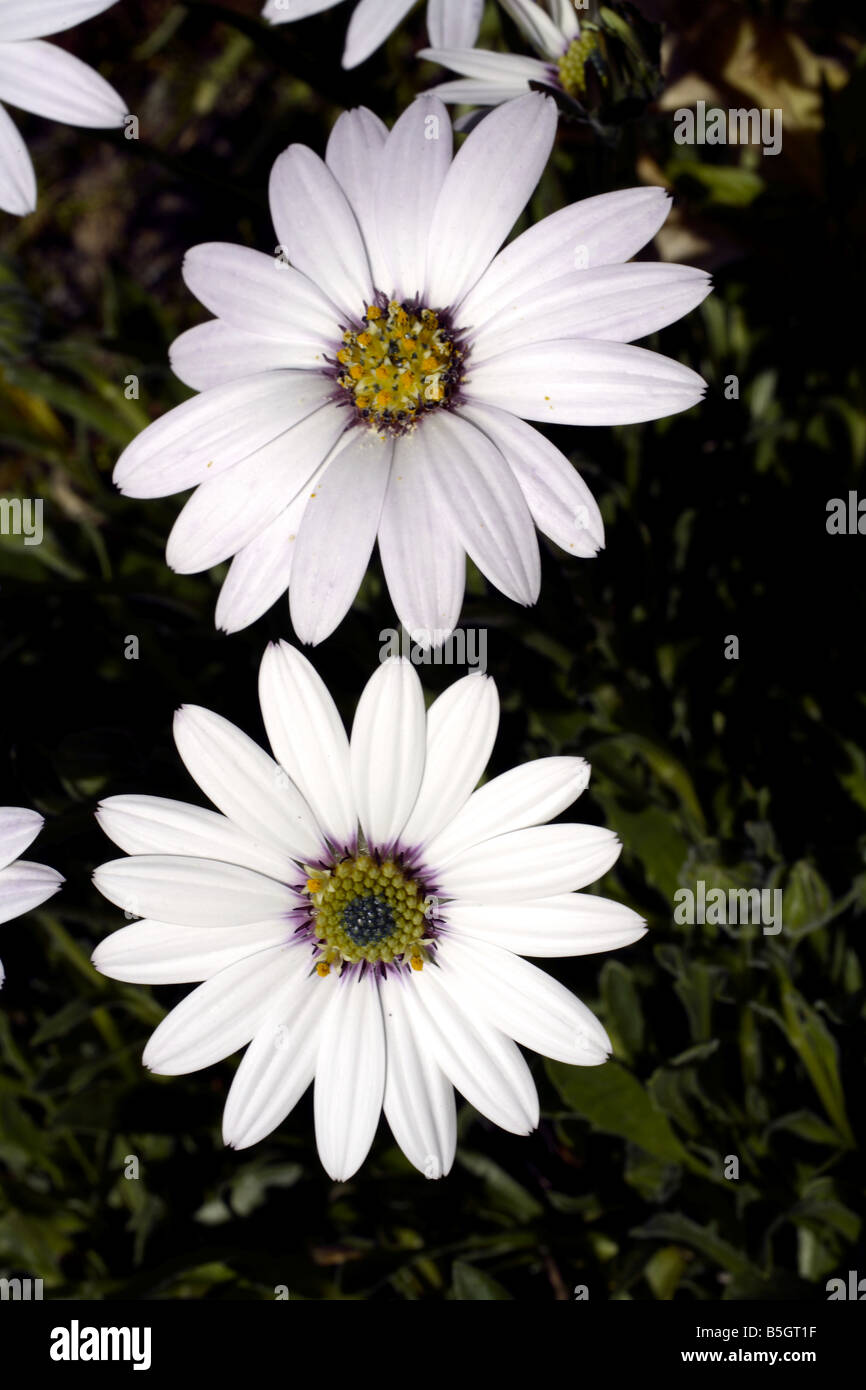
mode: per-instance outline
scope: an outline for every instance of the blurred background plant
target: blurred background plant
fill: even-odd
[[[618,101],[566,119],[529,220],[580,197],[644,181],[669,186],[675,209],[650,254],[711,267],[718,289],[700,310],[648,343],[702,370],[711,389],[690,414],[640,428],[551,432],[601,499],[609,548],[590,564],[545,547],[542,601],[520,611],[471,574],[463,623],[488,629],[489,666],[504,699],[492,772],[545,753],[578,752],[594,764],[591,788],[571,814],[614,826],[626,852],[600,889],[642,911],[651,932],[620,954],[553,963],[554,972],[601,1013],[617,1057],[600,1070],[532,1062],[542,1096],[543,1124],[528,1140],[502,1134],[463,1106],[457,1166],[448,1180],[431,1184],[409,1167],[383,1127],[368,1163],[349,1184],[330,1184],[316,1162],[309,1097],[271,1139],[240,1155],[222,1148],[218,1120],[234,1062],[188,1078],[152,1078],[139,1065],[144,1039],[183,989],[154,991],[105,981],[88,964],[93,945],[123,920],[88,884],[91,866],[114,854],[91,816],[99,797],[129,790],[195,799],[170,743],[171,711],[189,699],[215,708],[261,739],[254,678],[266,640],[292,635],[284,601],[250,630],[227,639],[212,628],[219,573],[180,578],[165,569],[163,549],[178,501],[126,502],[111,488],[111,465],[127,439],[187,394],[167,369],[167,343],[203,316],[179,277],[184,250],[202,240],[228,240],[273,249],[265,191],[271,161],[293,139],[320,149],[341,107],[365,103],[390,120],[438,71],[413,59],[425,36],[419,10],[360,71],[339,69],[347,7],[274,31],[259,24],[257,3],[117,5],[62,41],[115,82],[140,120],[139,140],[20,118],[40,177],[39,211],[0,227],[0,497],[45,498],[45,541],[36,547],[0,534],[0,803],[36,806],[49,820],[34,857],[57,865],[69,881],[59,900],[1,933],[7,976],[0,1011],[0,1274],[41,1276],[51,1297],[269,1299],[278,1285],[305,1299],[570,1299],[582,1284],[594,1299],[824,1298],[827,1278],[863,1264],[864,1003],[862,929],[866,793],[861,656],[866,619],[861,536],[827,534],[827,502],[866,490],[863,368],[866,88],[861,8],[811,0],[645,0],[592,11],[611,33]],[[375,565],[348,620],[314,657],[348,717],[393,615]],[[696,102],[783,109],[783,151],[768,158],[752,147],[676,145],[673,112]],[[783,889],[784,932],[675,923],[673,894],[696,884]],[[481,43],[519,48],[514,26],[490,3]],[[458,673],[434,665],[421,671],[432,695]],[[634,34],[642,62],[621,61]]]

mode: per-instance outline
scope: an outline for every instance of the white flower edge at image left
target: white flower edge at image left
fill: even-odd
[[[600,509],[570,460],[529,422],[597,426],[654,420],[688,409],[701,400],[706,384],[689,366],[632,343],[679,319],[709,294],[710,277],[693,267],[629,260],[657,233],[671,206],[663,188],[639,187],[590,197],[547,216],[499,250],[542,175],[555,138],[558,114],[553,99],[533,93],[493,109],[452,156],[452,123],[439,97],[419,97],[390,130],[365,108],[343,114],[334,125],[324,161],[304,145],[293,145],[276,160],[270,179],[270,202],[280,256],[222,242],[194,246],[182,267],[187,286],[216,318],[183,332],[170,348],[173,371],[199,394],[147,426],[122,453],[113,476],[122,494],[144,500],[193,489],[167,541],[167,562],[178,573],[195,573],[234,557],[217,602],[217,627],[232,633],[256,620],[287,590],[294,631],[303,643],[318,644],[334,631],[354,601],[376,544],[395,612],[409,634],[436,634],[428,646],[445,642],[462,612],[467,555],[491,584],[523,607],[535,603],[542,580],[537,530],[573,556],[592,558],[605,543]]]
[[[16,807],[0,807],[0,924],[8,922],[41,905],[56,892],[65,880],[58,872],[47,866],[22,860],[18,857],[31,843],[39,833],[44,823],[43,817],[33,810]],[[5,977],[2,962],[0,962],[0,988]]]
[[[448,1173],[457,1141],[455,1089],[496,1126],[523,1136],[539,1124],[538,1096],[520,1045],[569,1064],[601,1065],[611,1052],[607,1033],[590,1011],[561,984],[522,957],[574,956],[622,947],[645,934],[643,919],[622,904],[578,891],[607,873],[622,849],[614,833],[594,825],[546,823],[563,812],[587,786],[590,767],[578,756],[547,757],[505,772],[476,789],[496,737],[500,705],[493,680],[477,672],[456,681],[426,709],[421,683],[409,661],[391,657],[376,670],[360,697],[349,739],[331,695],[306,657],[286,642],[269,647],[262,661],[258,694],[274,758],[228,721],[204,708],[182,706],[175,721],[180,758],[216,810],[151,796],[113,795],[97,811],[101,827],[128,856],[99,866],[93,880],[110,902],[142,918],[105,939],[92,956],[96,969],[117,980],[142,984],[199,983],[157,1028],[144,1050],[144,1065],[165,1076],[199,1071],[246,1047],[229,1092],[223,1116],[223,1141],[241,1150],[261,1140],[283,1121],[312,1082],[318,1155],[333,1180],[349,1179],[368,1155],[382,1112],[407,1159],[430,1178]]]
[[[65,30],[110,8],[116,0],[0,0],[0,101],[37,115],[76,127],[107,128],[122,125],[128,110],[116,90],[89,66],[60,47],[44,42],[45,37]],[[35,210],[37,202],[36,179],[32,163],[23,140],[4,106],[0,103],[0,209],[20,217]]]
[[[413,7],[417,0],[357,0],[348,28],[342,63],[345,69],[354,68],[367,59],[393,32]],[[485,0],[427,0],[427,27],[431,43],[438,47],[471,48],[477,39]],[[342,0],[268,0],[261,16],[275,25],[300,20],[336,7]]]

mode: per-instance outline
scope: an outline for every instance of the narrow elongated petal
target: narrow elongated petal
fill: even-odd
[[[393,293],[399,301],[417,296],[425,300],[427,251],[433,212],[450,166],[452,153],[452,127],[447,111],[439,98],[426,95],[417,98],[401,115],[389,136],[381,156],[376,200],[379,242],[388,266],[389,279],[381,288]]]
[[[320,1043],[322,1019],[338,985],[337,977],[309,978],[309,963],[307,959],[306,972],[288,979],[284,987],[274,993],[271,1014],[255,1035],[238,1068],[227,1098],[223,1119],[223,1137],[226,1144],[237,1149],[247,1148],[272,1132],[290,1112],[313,1080]]]
[[[565,50],[566,44],[562,33],[549,15],[536,0],[499,0],[503,7],[509,14],[526,38],[538,51],[551,60],[559,58]]]
[[[13,44],[0,42],[0,100],[38,115],[79,127],[105,128],[122,125],[127,112],[126,103],[109,83],[84,62],[57,46],[36,39]]]
[[[582,758],[562,756],[544,758],[510,769],[473,792],[460,811],[444,824],[444,828],[427,846],[424,859],[439,867],[471,847],[501,834],[547,823],[572,804],[585,789],[589,781],[590,767]]]
[[[447,939],[436,954],[443,984],[465,1007],[480,1010],[490,1023],[524,1046],[552,1059],[578,1065],[598,1065],[606,1061],[611,1051],[610,1041],[603,1027],[584,1004],[544,971],[506,950],[465,940]]]
[[[513,88],[520,96],[529,91],[528,82],[532,80],[550,82],[550,66],[540,60],[520,55],[498,53],[483,49],[446,47],[442,48],[438,46],[420,50],[418,56],[439,64],[465,76],[493,86]]]
[[[9,921],[41,905],[55,893],[65,880],[54,868],[22,860],[18,860],[0,870],[0,924]]]
[[[358,703],[350,741],[353,792],[359,820],[368,845],[384,850],[394,845],[416,799],[424,770],[426,745],[424,697],[420,681],[412,665],[405,659],[391,658],[382,664],[367,684]]]
[[[104,975],[115,980],[147,985],[198,983],[247,958],[285,943],[290,932],[285,921],[280,919],[234,927],[212,928],[171,924],[145,919],[121,928],[101,942],[92,955],[92,964]]]
[[[172,855],[154,855],[148,854],[110,861],[98,867],[93,876],[96,887],[114,904],[139,916],[182,925],[208,927],[241,926],[289,912],[300,904],[297,895],[287,885],[243,867],[212,860]]]
[[[318,409],[334,391],[332,381],[316,372],[271,371],[214,387],[174,408],[143,430],[121,454],[114,471],[114,484],[127,496],[146,498],[164,496],[193,487],[247,457]]]
[[[589,825],[564,824],[537,826],[506,833],[476,845],[455,856],[439,873],[438,880],[442,893],[448,897],[484,902],[505,902],[512,898],[544,897],[586,886],[601,877],[619,857],[621,845],[612,831]]]
[[[463,388],[468,399],[497,407],[536,421],[577,425],[607,425],[633,423],[661,418],[693,407],[705,394],[706,384],[697,373],[675,361],[642,348],[614,343],[578,340],[538,343],[525,348],[509,350],[478,365],[471,363]]]
[[[4,108],[0,105],[0,209],[17,216],[25,215],[35,210],[37,199],[36,181],[32,163],[24,142],[13,121]]]
[[[269,197],[277,236],[290,262],[318,286],[349,320],[357,322],[372,299],[372,285],[368,260],[360,230],[342,188],[326,164],[306,146],[294,144],[278,157],[271,171]]]
[[[34,39],[62,32],[110,8],[117,0],[37,0],[4,0],[0,7],[0,42]]]
[[[427,26],[431,44],[438,48],[472,49],[478,36],[484,7],[484,0],[428,0],[427,11]]]
[[[378,989],[370,978],[342,980],[330,1001],[322,1022],[314,1091],[314,1110],[317,1145],[322,1164],[334,1181],[345,1181],[355,1173],[369,1152],[381,1114],[385,1080],[385,1034]]]
[[[268,0],[262,12],[263,18],[274,24],[287,23],[308,17],[334,7],[339,4],[341,0]]]
[[[322,831],[308,802],[292,780],[290,772],[281,767],[253,740],[220,715],[198,706],[185,705],[175,714],[174,737],[180,755],[190,774],[204,793],[229,819],[255,838],[282,850],[300,861],[315,859],[324,847]]]
[[[460,1093],[482,1114],[505,1130],[517,1134],[527,1134],[538,1125],[539,1111],[537,1094],[527,1064],[513,1041],[491,1025],[473,1009],[469,1013],[445,986],[439,971],[426,967],[407,982],[412,991],[412,1020],[423,1049],[430,1055]]]
[[[272,998],[286,974],[293,971],[297,948],[277,947],[258,952],[224,969],[201,984],[170,1012],[155,1030],[144,1051],[142,1061],[148,1069],[163,1075],[180,1075],[200,1070],[229,1056],[250,1041],[269,1013]]]
[[[370,196],[377,184],[381,155],[389,132],[383,121],[369,109],[362,107],[341,113],[332,130],[326,150],[326,163],[340,184],[362,232],[375,286],[381,287],[387,281],[387,270],[379,246],[376,199]]]
[[[593,196],[556,211],[528,229],[501,251],[459,307],[458,320],[467,329],[482,325],[518,295],[538,292],[545,284],[588,268],[624,262],[637,253],[658,231],[670,210],[670,195],[662,188],[635,188]]]
[[[353,846],[357,838],[357,820],[352,791],[349,742],[343,723],[334,701],[321,678],[305,656],[285,641],[267,647],[260,668],[259,695],[264,723],[271,746],[280,764],[314,809],[318,822],[333,844],[340,847]]]
[[[380,985],[387,1051],[384,1102],[385,1117],[399,1146],[413,1165],[431,1179],[445,1176],[452,1167],[456,1146],[456,1109],[453,1087],[436,1062],[431,1058],[415,1028],[411,999],[402,981],[389,976]]]
[[[161,797],[134,794],[109,797],[100,804],[96,817],[103,831],[125,854],[179,854],[237,864],[285,881],[297,876],[297,867],[287,851],[273,842],[250,834],[224,816],[205,808]]]
[[[450,166],[431,221],[428,264],[428,293],[433,306],[454,305],[477,282],[531,196],[550,154],[557,126],[556,105],[551,99],[532,93],[493,111],[469,136]]]
[[[232,327],[218,318],[184,331],[170,344],[169,355],[172,370],[177,377],[196,391],[203,391],[261,373],[291,369],[321,369],[325,363],[322,351],[315,343],[290,343],[257,336]]]
[[[447,914],[450,935],[462,939],[463,935],[481,942],[496,945],[520,955],[539,957],[574,956],[616,949],[639,940],[646,932],[645,922],[636,912],[614,901],[589,894],[569,893],[530,901],[487,904],[457,902],[448,905]]]
[[[418,797],[401,834],[401,843],[407,848],[425,845],[460,812],[483,773],[495,742],[499,719],[499,697],[494,681],[481,673],[472,673],[454,683],[433,702],[427,714],[426,744],[427,748],[423,779]],[[425,862],[438,865],[439,860],[425,852]]]
[[[604,544],[604,526],[597,503],[578,472],[565,456],[536,429],[508,411],[485,405],[463,403],[460,413],[486,434],[499,449],[515,476],[538,529],[567,551],[582,557],[593,557]]]
[[[316,645],[330,635],[348,611],[357,593],[375,543],[391,467],[394,440],[382,438],[371,430],[353,429],[337,447],[304,512],[295,548],[289,595],[292,622],[300,641]]]
[[[451,105],[494,106],[518,99],[529,91],[527,79],[515,72],[511,77],[504,77],[498,80],[489,79],[460,78],[436,84],[429,92],[439,97],[442,101]],[[455,129],[460,130],[460,121],[455,124]]]
[[[0,871],[21,855],[36,837],[41,829],[44,822],[43,817],[33,810],[16,807],[0,807]]]
[[[183,277],[188,287],[205,307],[233,327],[262,337],[291,342],[312,342],[322,351],[331,350],[338,337],[339,311],[310,279],[279,259],[242,246],[213,242],[192,247],[186,254],[183,265]]]
[[[349,23],[343,60],[343,65],[347,70],[356,67],[372,54],[394,30],[414,4],[414,0],[358,0]]]

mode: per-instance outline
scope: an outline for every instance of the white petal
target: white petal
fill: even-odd
[[[556,104],[549,98],[532,93],[493,111],[468,137],[450,167],[432,217],[429,242],[428,287],[430,302],[438,308],[454,304],[475,284],[501,245],[531,195],[543,171],[555,137],[557,121]]]
[[[11,807],[0,807],[0,871],[21,855],[37,836],[44,823],[43,817],[38,813],[27,808]]]
[[[484,0],[428,0],[427,13],[427,26],[431,44],[437,47],[452,48],[471,48],[477,40],[483,13]]]
[[[229,1056],[250,1041],[268,1015],[271,1002],[284,979],[295,972],[300,951],[296,948],[283,946],[261,951],[226,968],[200,985],[169,1013],[156,1029],[144,1050],[142,1061],[150,1070],[163,1075],[180,1075],[200,1070]]]
[[[380,983],[380,996],[385,1024],[386,1046],[386,1074],[384,1100],[384,1113],[395,1139],[410,1162],[428,1178],[438,1178],[446,1175],[452,1167],[456,1146],[456,1109],[453,1088],[416,1034],[413,1024],[412,998],[403,981],[390,975]]]
[[[588,894],[569,893],[529,901],[488,904],[457,903],[449,904],[445,913],[449,927],[449,936],[461,939],[465,936],[482,942],[500,946],[517,954],[534,957],[555,957],[581,955],[617,949],[633,943],[646,934],[646,928],[642,918],[634,911],[612,900]]]
[[[183,277],[189,289],[206,308],[233,327],[258,336],[291,342],[313,342],[321,351],[330,350],[339,339],[339,312],[314,283],[292,266],[253,249],[226,243],[211,242],[192,247],[186,254],[183,265]]]
[[[440,646],[455,628],[460,617],[465,587],[466,553],[444,509],[439,506],[425,466],[425,448],[420,441],[421,429],[396,440],[393,464],[379,527],[378,542],[383,569],[394,609],[407,632],[425,645]]]
[[[145,428],[120,455],[112,479],[124,495],[140,498],[164,496],[190,488],[247,457],[318,409],[333,394],[333,383],[326,377],[311,371],[270,371],[214,387],[179,405]]]
[[[437,46],[420,50],[418,56],[437,63],[467,77],[501,87],[514,87],[521,95],[529,90],[528,85],[529,80],[549,82],[551,78],[550,65],[539,60],[521,55],[499,53],[484,49],[447,47],[441,48]]]
[[[508,351],[477,366],[472,362],[462,387],[468,401],[479,401],[536,421],[577,425],[606,425],[632,423],[662,418],[690,408],[703,398],[707,385],[698,374],[674,360],[635,346],[589,340],[544,342]]]
[[[519,293],[533,293],[549,282],[584,269],[627,261],[651,239],[663,223],[670,209],[669,194],[662,188],[644,188],[620,190],[591,197],[551,214],[517,237],[498,255],[459,308],[460,324],[467,329],[483,324]]]
[[[424,845],[460,812],[484,771],[495,741],[499,719],[499,697],[494,681],[481,673],[472,673],[455,682],[433,702],[427,714],[426,755],[423,780],[417,800],[401,835],[401,843],[407,848]],[[438,860],[429,859],[425,853],[425,859],[438,865]]]
[[[355,428],[339,443],[304,512],[295,548],[289,594],[292,623],[301,642],[319,644],[339,625],[355,598],[374,546],[393,457],[393,438],[382,438],[372,430]]]
[[[602,827],[576,824],[557,824],[532,827],[503,834],[457,854],[438,874],[438,886],[444,896],[486,902],[549,896],[586,886],[602,877],[619,857],[621,846],[614,833]]]
[[[360,0],[354,10],[349,24],[342,66],[347,69],[356,67],[372,54],[394,30],[414,4],[414,0]]]
[[[582,758],[563,756],[542,758],[513,768],[491,780],[474,792],[455,816],[425,848],[425,861],[438,867],[471,847],[504,833],[546,823],[570,806],[584,791],[589,782],[590,766]]]
[[[271,338],[261,338],[231,327],[220,319],[214,319],[182,332],[169,347],[170,364],[175,375],[194,390],[201,391],[273,370],[311,368],[322,368],[326,365],[323,353],[313,343],[301,344],[283,343]]]
[[[552,60],[556,60],[564,53],[567,46],[563,35],[551,18],[535,0],[501,0],[503,7],[509,14],[528,41],[543,55]]]
[[[18,860],[0,870],[0,923],[10,921],[39,906],[56,893],[65,879],[51,867],[22,860]]]
[[[537,430],[509,412],[490,406],[462,404],[461,414],[487,435],[501,452],[516,478],[538,529],[567,551],[582,557],[593,557],[604,544],[604,526],[598,506],[589,489],[568,459]]]
[[[350,742],[353,791],[359,821],[368,845],[384,852],[394,845],[418,795],[425,762],[425,707],[421,683],[410,661],[391,657],[381,665],[367,683],[357,705]]]
[[[379,242],[388,266],[388,280],[378,288],[392,292],[397,300],[408,300],[417,296],[426,301],[426,272],[428,241],[434,209],[451,162],[452,148],[452,127],[447,111],[439,99],[428,95],[419,97],[407,108],[395,124],[382,153],[376,198]]]
[[[0,209],[17,216],[25,215],[35,210],[37,199],[36,181],[32,163],[24,142],[8,113],[0,105]]]
[[[359,321],[366,305],[372,303],[372,285],[368,261],[360,230],[342,188],[326,164],[311,149],[295,143],[278,157],[271,171],[269,193],[272,214],[279,242],[291,263],[318,286],[353,321]]]
[[[445,513],[470,557],[491,582],[507,596],[526,606],[536,602],[540,586],[540,558],[535,530],[529,510],[514,475],[492,441],[458,412],[433,411],[419,430],[419,447],[426,451],[427,469],[437,500],[437,507]]]
[[[3,0],[0,4],[0,41],[23,40],[42,37],[59,33],[87,20],[111,7],[116,0],[37,0]]]
[[[223,1137],[226,1144],[237,1149],[247,1148],[273,1131],[292,1110],[313,1079],[321,1035],[322,1018],[339,982],[334,975],[323,978],[303,976],[291,979],[283,989],[275,993],[270,1016],[255,1035],[239,1066],[229,1092],[223,1118]]]
[[[603,1027],[587,1007],[560,983],[535,966],[508,951],[497,947],[449,937],[443,940],[437,952],[437,960],[443,984],[468,1011],[479,1010],[492,1026],[501,1030],[520,1044],[552,1059],[578,1065],[598,1065],[606,1061],[611,1051],[610,1041]]]
[[[139,855],[107,862],[94,871],[93,879],[96,886],[109,901],[135,915],[181,925],[206,927],[241,926],[290,912],[299,905],[299,899],[291,887],[246,868],[213,860],[173,855]]]
[[[305,656],[285,641],[268,647],[261,662],[259,692],[262,715],[270,744],[280,764],[311,805],[323,830],[336,847],[350,849],[357,841],[357,820],[352,793],[349,741],[337,708],[324,683]]]
[[[147,985],[198,983],[261,951],[285,944],[292,930],[283,919],[216,929],[197,926],[182,926],[145,919],[119,929],[101,942],[92,955],[92,964],[105,976],[120,981]]]
[[[317,1145],[321,1163],[334,1181],[344,1181],[352,1176],[367,1156],[375,1134],[383,1102],[385,1074],[385,1034],[378,989],[371,977],[351,978],[341,980],[331,999],[322,1022],[320,1043],[316,1063],[314,1110]]]
[[[261,840],[304,862],[317,859],[323,848],[323,834],[304,795],[292,781],[290,771],[281,767],[253,740],[220,715],[198,706],[184,705],[175,715],[173,732],[178,751],[191,776],[209,799],[232,821],[256,839]]]
[[[473,1011],[469,1014],[445,986],[439,970],[432,966],[426,966],[406,983],[412,994],[407,1002],[414,1028],[422,1047],[436,1062],[458,1091],[482,1114],[507,1131],[518,1134],[527,1134],[538,1125],[539,1111],[537,1093],[527,1065],[515,1043]]]
[[[0,42],[0,100],[35,114],[78,127],[107,128],[123,124],[127,111],[125,102],[108,82],[81,60],[57,46],[36,39],[12,44]]]
[[[472,345],[472,363],[481,362],[508,350],[538,342],[575,338],[630,342],[655,332],[683,316],[703,301],[712,288],[706,272],[686,266],[663,263],[632,263],[574,272],[527,294],[520,293],[479,330]]]
[[[255,539],[308,484],[346,427],[348,415],[330,402],[231,468],[203,482],[185,504],[169,536],[166,551],[167,564],[177,573],[195,573],[227,559]]]
[[[494,106],[518,99],[530,90],[525,79],[516,77],[513,81],[499,81],[462,78],[437,84],[430,89],[430,94],[438,97],[444,102],[451,105]],[[460,131],[465,117],[461,117],[455,124],[455,130]]]
[[[292,22],[322,12],[339,4],[341,0],[267,0],[261,16],[273,24]]]
[[[127,855],[150,854],[179,854],[237,864],[284,881],[297,877],[297,866],[284,847],[248,833],[223,815],[201,807],[162,797],[132,794],[112,796],[101,802],[95,816],[105,834]]]
[[[360,226],[366,247],[374,285],[381,287],[389,277],[379,247],[375,198],[371,195],[376,187],[381,156],[389,131],[379,117],[363,106],[341,113],[331,132],[326,151],[326,163],[339,182]]]
[[[566,40],[570,43],[575,38],[579,37],[580,31],[580,23],[572,0],[547,0],[553,21]]]

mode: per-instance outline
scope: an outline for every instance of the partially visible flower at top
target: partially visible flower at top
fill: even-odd
[[[379,667],[360,697],[349,738],[332,698],[307,658],[284,641],[265,651],[258,696],[274,759],[228,721],[204,708],[182,707],[175,720],[175,740],[187,769],[217,810],[151,796],[119,795],[102,802],[97,819],[127,856],[99,866],[93,880],[110,902],[146,919],[122,927],[99,945],[92,960],[110,978],[142,984],[198,984],[158,1025],[144,1052],[143,1064],[163,1076],[197,1072],[247,1047],[229,1090],[222,1121],[225,1144],[245,1149],[275,1130],[314,1081],[315,1131],[322,1164],[334,1180],[350,1179],[369,1151],[382,1112],[407,1159],[430,1178],[442,1178],[452,1166],[456,1140],[455,1088],[494,1125],[525,1135],[539,1123],[535,1084],[518,1044],[569,1064],[600,1066],[612,1050],[605,1030],[579,998],[524,957],[574,956],[616,949],[644,936],[643,919],[620,903],[579,891],[610,870],[622,848],[613,832],[594,824],[547,823],[571,805],[587,786],[590,768],[579,756],[551,756],[508,770],[474,791],[492,750],[500,716],[494,681],[478,673],[457,680],[426,709],[421,683],[408,660],[391,658]]]
[[[419,97],[390,131],[365,108],[341,115],[332,132],[325,162],[304,145],[294,144],[277,159],[270,178],[270,203],[279,244],[277,257],[221,242],[193,247],[183,263],[187,286],[217,318],[184,332],[170,349],[174,373],[201,393],[148,426],[125,450],[115,468],[114,482],[128,497],[153,498],[195,488],[168,538],[167,561],[178,573],[198,572],[235,556],[217,605],[217,626],[235,632],[261,616],[287,588],[294,630],[303,642],[318,643],[335,629],[353,602],[376,541],[392,601],[405,630],[446,640],[461,615],[467,553],[491,583],[523,606],[535,603],[541,580],[536,527],[572,555],[592,557],[604,543],[600,509],[566,456],[524,420],[598,426],[653,420],[692,407],[706,386],[688,366],[629,343],[671,323],[703,300],[711,285],[704,271],[664,263],[624,264],[660,229],[670,205],[664,189],[643,187],[600,195],[555,212],[497,252],[540,178],[555,138],[557,117],[554,99],[533,93],[490,112],[452,158],[452,122],[438,97]]]
[[[437,85],[430,90],[448,103],[484,106],[497,105],[528,92],[532,81],[557,89],[578,101],[586,92],[585,65],[598,59],[598,29],[589,25],[582,29],[572,0],[500,0],[500,4],[511,16],[525,37],[539,54],[539,58],[455,45],[433,44],[418,54],[462,75],[460,79]]]
[[[40,905],[53,895],[64,881],[62,876],[52,868],[17,858],[38,834],[44,822],[42,816],[30,809],[14,807],[0,807],[0,924],[10,921]],[[0,987],[4,979],[4,969],[0,961]]]
[[[358,0],[349,24],[343,58],[343,68],[354,68],[367,59],[395,29],[414,5],[417,0]],[[427,25],[431,43],[438,47],[471,48],[477,38],[485,0],[427,0]],[[267,0],[262,16],[274,24],[293,22],[335,7],[342,0]]]
[[[0,103],[8,103],[23,110],[77,127],[106,128],[123,125],[128,109],[115,89],[88,65],[59,47],[43,42],[45,36],[61,32],[110,8],[116,0],[0,0]],[[36,207],[37,191],[33,166],[22,138],[4,108],[0,104],[0,209],[19,216],[32,212]]]

